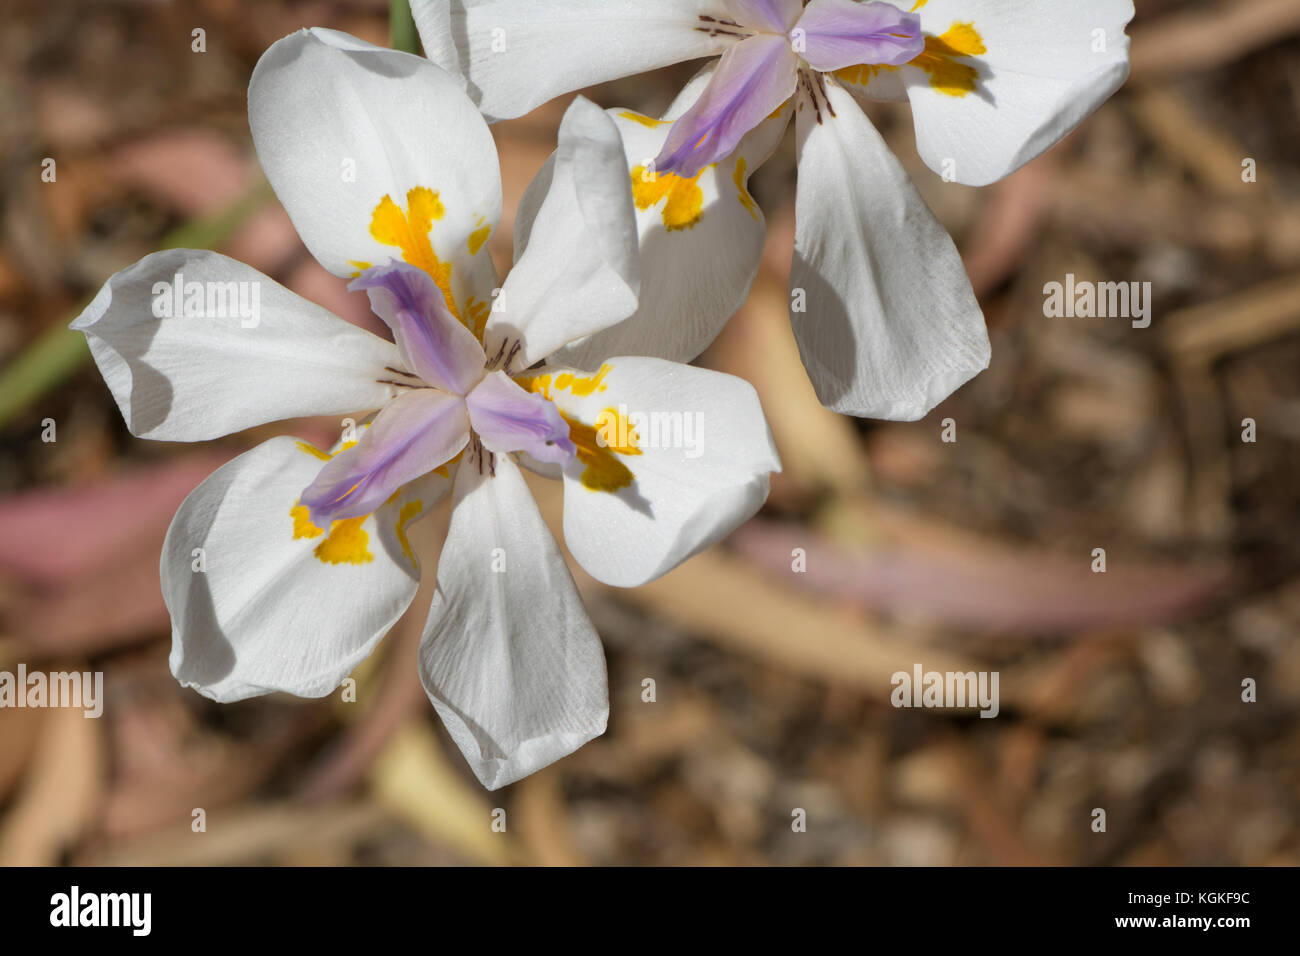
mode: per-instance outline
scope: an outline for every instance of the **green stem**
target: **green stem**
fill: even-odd
[[[395,50],[416,54],[420,52],[419,36],[409,4],[409,0],[390,0],[390,26],[391,46]]]
[[[91,357],[84,335],[62,324],[47,330],[0,372],[0,427],[4,427],[18,414],[81,367]],[[183,248],[211,249],[223,244],[253,213],[271,198],[272,193],[266,181],[261,181],[257,186],[226,209],[210,217],[186,223],[166,235],[160,243],[159,249]],[[89,301],[83,303],[77,314],[88,305]]]

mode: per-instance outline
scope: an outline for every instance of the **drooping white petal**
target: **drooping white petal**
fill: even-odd
[[[570,375],[548,367],[533,380],[550,373],[545,387],[567,417],[588,428],[574,428],[579,455],[564,468],[564,527],[566,543],[576,560],[599,581],[616,586],[635,587],[654,579],[720,539],[756,512],[767,498],[770,473],[781,468],[756,392],[747,382],[726,374],[652,358],[611,358],[596,376]]]
[[[337,524],[328,532],[310,525],[296,498],[322,465],[320,451],[282,436],[262,444],[219,469],[184,501],[167,533],[161,564],[162,591],[174,625],[170,669],[181,683],[224,703],[280,690],[307,698],[328,695],[371,651],[407,607],[417,590],[419,571],[406,538],[406,526],[448,490],[451,481],[430,476],[419,483],[419,499],[406,494],[367,517]]]
[[[466,456],[456,477],[451,524],[439,563],[437,591],[420,648],[420,673],[428,695],[477,778],[490,790],[509,784],[569,754],[605,730],[608,711],[606,671],[602,648],[563,560],[515,463],[508,457]]]
[[[442,0],[413,0],[411,7],[428,57],[444,68],[467,78],[469,93],[489,120],[517,117],[563,93],[695,58],[716,55],[737,39],[737,29],[720,23],[731,15],[725,0]]]
[[[551,363],[591,369],[614,355],[641,355],[690,362],[706,349],[748,296],[761,259],[765,236],[764,214],[747,189],[748,177],[769,158],[780,141],[794,109],[789,104],[745,137],[729,159],[705,169],[695,181],[652,172],[651,162],[662,148],[670,126],[666,120],[655,120],[627,110],[610,110],[622,136],[638,221],[641,284],[637,312],[618,324],[560,350],[551,357]],[[689,83],[665,117],[679,115],[699,96],[715,67],[711,64]]]
[[[249,118],[259,159],[273,187],[312,254],[332,273],[347,277],[396,257],[427,270],[451,296],[450,307],[463,319],[490,304],[495,274],[483,245],[501,214],[501,186],[495,145],[487,126],[463,92],[460,82],[423,58],[374,46],[335,31],[317,29],[295,33],[277,42],[261,57],[249,85]]]
[[[568,343],[619,322],[636,311],[639,283],[636,218],[618,128],[605,112],[581,96],[569,108],[560,127],[557,152],[531,185],[522,204],[528,211],[516,221],[515,262],[493,306],[483,338],[488,360],[508,372],[527,368]]]
[[[71,327],[85,333],[94,358],[134,436],[167,441],[204,441],[272,421],[311,415],[341,415],[380,407],[394,392],[383,380],[394,377],[385,367],[401,364],[396,346],[308,302],[245,264],[213,252],[176,249],[155,253],[111,277]]]
[[[1008,175],[1059,141],[1119,88],[1128,74],[1130,41],[1123,31],[1134,15],[1133,0],[932,0],[918,10],[928,40],[927,53],[901,69],[913,110],[920,155],[934,171],[967,185],[986,185]]]
[[[983,317],[953,242],[922,200],[908,176],[850,94],[829,80],[825,96],[803,104],[797,117],[799,166],[796,206],[797,228],[791,279],[793,327],[803,361],[822,403],[835,411],[859,416],[897,420],[917,420],[989,364],[990,348]]]

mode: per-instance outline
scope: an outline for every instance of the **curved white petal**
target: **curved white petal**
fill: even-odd
[[[470,96],[489,120],[517,117],[563,93],[688,60],[718,54],[737,39],[735,29],[718,23],[731,15],[725,0],[448,0],[413,0],[411,6],[427,56],[447,70],[466,77]]]
[[[560,127],[557,151],[531,185],[521,205],[527,212],[518,218],[515,236],[515,263],[496,299],[484,333],[484,348],[491,364],[508,372],[529,367],[568,343],[623,320],[636,310],[640,282],[635,214],[624,163],[624,153],[617,126],[605,112],[581,96],[570,106]]]
[[[917,420],[989,364],[990,348],[983,317],[954,244],[924,202],[907,175],[851,95],[832,81],[816,105],[805,103],[797,114],[799,167],[796,207],[796,243],[791,278],[792,321],[801,356],[822,403],[835,411],[859,416],[897,420]]]
[[[920,155],[934,171],[967,185],[986,185],[1008,175],[1059,141],[1119,88],[1129,74],[1129,41],[1124,31],[1134,14],[1133,0],[932,0],[918,11],[929,44],[926,55],[901,69],[913,110]]]
[[[167,534],[161,562],[162,591],[173,622],[172,672],[180,682],[217,701],[230,702],[279,690],[308,698],[328,695],[373,649],[413,599],[418,583],[418,566],[406,540],[406,526],[450,488],[449,480],[429,477],[371,516],[336,524],[329,534],[311,525],[294,503],[322,466],[322,452],[282,436],[262,444],[219,469],[185,499]]]
[[[346,277],[396,258],[426,269],[451,296],[450,306],[464,322],[489,306],[495,280],[485,241],[501,216],[501,188],[497,153],[490,132],[457,80],[421,57],[376,47],[335,31],[317,29],[295,33],[278,41],[260,58],[249,85],[249,115],[254,141],[263,169],[311,253],[332,273]]]
[[[420,649],[420,673],[428,695],[479,781],[490,790],[509,784],[569,754],[605,730],[608,713],[607,682],[603,650],[563,560],[515,463],[507,456],[467,457],[456,477],[451,524],[438,567],[438,587]]]
[[[394,377],[385,367],[400,365],[397,347],[299,297],[245,264],[210,251],[175,249],[155,253],[112,276],[71,327],[85,333],[94,358],[134,436],[166,441],[204,441],[272,421],[311,415],[341,415],[380,407],[395,391],[382,381]]]
[[[765,218],[747,188],[749,176],[773,154],[794,110],[788,105],[745,137],[729,159],[705,169],[695,181],[664,174],[655,177],[649,171],[668,134],[669,121],[649,118],[628,110],[610,109],[621,133],[637,211],[641,284],[637,311],[622,322],[560,350],[551,357],[552,364],[592,368],[614,355],[642,355],[686,362],[702,354],[746,300],[760,264],[765,238]],[[711,64],[689,83],[667,115],[683,112],[704,88],[714,69]]]
[[[757,394],[748,383],[734,376],[653,358],[611,358],[596,376],[571,375],[550,367],[533,378],[571,420],[590,427],[574,429],[579,455],[564,467],[564,527],[566,543],[574,558],[595,578],[613,586],[634,587],[653,580],[726,535],[760,508],[768,494],[770,473],[781,468]]]

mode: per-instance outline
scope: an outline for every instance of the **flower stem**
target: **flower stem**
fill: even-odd
[[[390,29],[391,45],[393,49],[405,52],[418,54],[420,49],[418,32],[410,9],[409,0],[390,0]]]

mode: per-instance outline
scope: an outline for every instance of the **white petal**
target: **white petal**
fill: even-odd
[[[560,370],[543,369],[552,374],[546,389],[568,418],[596,428],[597,459],[580,455],[564,467],[564,527],[566,543],[576,560],[597,579],[614,586],[633,587],[653,580],[726,535],[760,508],[767,497],[770,473],[781,468],[757,395],[747,382],[729,375],[653,358],[610,359],[596,377],[566,378]]]
[[[335,527],[329,536],[293,513],[298,496],[323,465],[319,452],[284,436],[264,443],[217,470],[184,501],[167,533],[161,565],[162,591],[173,622],[172,672],[181,683],[223,703],[280,690],[307,698],[328,695],[368,655],[410,603],[417,589],[419,573],[405,538],[405,527],[449,489],[450,481],[431,477],[418,485],[419,503],[407,492],[369,517]]]
[[[850,94],[831,81],[818,108],[805,101],[798,113],[799,172],[796,205],[796,246],[791,278],[793,324],[801,355],[822,404],[836,411],[859,416],[899,420],[917,420],[989,364],[990,349],[983,317],[953,242],[922,200],[911,181]],[[806,298],[804,311],[798,308],[801,293]]]
[[[736,39],[733,29],[714,30],[721,25],[701,20],[702,15],[719,20],[730,16],[726,0],[445,0],[413,0],[411,5],[428,57],[449,71],[467,77],[469,93],[489,120],[518,117],[560,94],[696,58],[719,54]]]
[[[490,790],[509,784],[555,761],[604,732],[608,714],[607,680],[603,651],[569,573],[517,467],[508,456],[495,456],[495,474],[468,453],[456,478],[452,519],[438,567],[438,587],[420,650],[420,672],[427,693],[478,779]]]
[[[572,103],[560,127],[557,151],[531,185],[523,201],[515,232],[515,263],[495,301],[484,336],[484,348],[490,361],[507,371],[527,368],[568,343],[621,321],[636,310],[639,281],[636,220],[618,128],[605,112],[581,96]]]
[[[627,110],[610,109],[622,135],[627,166],[637,205],[641,284],[637,311],[623,322],[562,349],[549,360],[554,364],[593,369],[613,355],[642,355],[686,362],[700,356],[747,299],[761,260],[765,237],[765,217],[747,189],[748,177],[768,159],[780,141],[793,110],[789,105],[750,133],[726,161],[706,168],[694,183],[671,176],[663,182],[649,176],[650,163],[659,153],[670,129],[668,121],[658,121]],[[714,69],[711,64],[690,82],[667,115],[686,110],[703,89]]]
[[[901,68],[913,109],[919,154],[933,170],[967,185],[986,185],[1008,175],[1059,141],[1119,88],[1128,75],[1129,41],[1123,30],[1134,15],[1133,0],[932,0],[919,10],[924,32],[939,38],[955,26],[967,40],[949,47],[975,49],[969,30],[973,28],[986,52],[972,57],[947,57],[947,63],[976,70],[973,92],[911,64]]]
[[[450,276],[439,281],[453,296],[452,308],[462,320],[481,307],[485,316],[495,282],[491,262],[483,244],[501,216],[501,187],[497,154],[490,131],[461,89],[460,82],[421,57],[372,46],[345,34],[320,29],[295,33],[277,42],[260,58],[249,87],[249,121],[262,167],[312,254],[329,270],[339,276],[353,276],[366,266],[401,259],[435,273],[450,267]],[[431,216],[409,215],[416,223],[401,246],[372,236],[372,223],[386,196],[397,208],[396,222],[415,208],[433,211]],[[394,239],[393,230],[380,230],[385,239]]]
[[[385,367],[401,365],[396,346],[306,301],[245,264],[213,252],[177,249],[155,253],[111,277],[71,327],[85,333],[93,355],[133,435],[165,441],[203,441],[272,421],[311,415],[340,415],[377,408],[392,396],[394,388],[381,382],[394,376]],[[187,289],[200,314],[185,315]],[[180,315],[174,292],[180,282]]]

